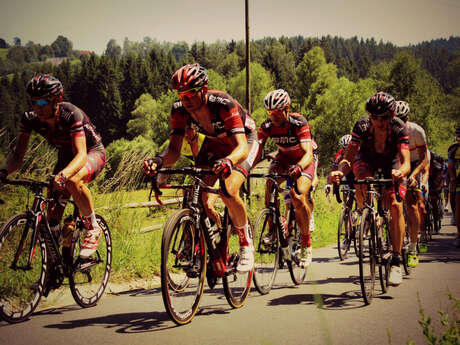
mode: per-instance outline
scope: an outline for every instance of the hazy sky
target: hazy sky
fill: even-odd
[[[19,37],[23,44],[32,41],[43,45],[50,44],[61,34],[73,42],[74,49],[89,49],[99,54],[103,52],[109,40],[114,38],[121,47],[125,37],[132,41],[140,41],[147,36],[161,42],[166,41],[172,42],[183,41],[190,43],[197,41],[214,42],[218,40],[245,40],[245,25],[244,0],[36,0],[0,0],[0,36],[12,45],[14,37]],[[327,35],[349,38],[354,36],[392,42],[398,46],[418,43],[423,41],[460,35],[460,0],[249,0],[250,26],[251,40],[269,36],[276,37],[302,35],[306,37],[319,37]]]

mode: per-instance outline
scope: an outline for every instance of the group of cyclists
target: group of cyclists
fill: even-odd
[[[240,254],[237,269],[240,273],[251,271],[254,266],[254,247],[245,204],[240,195],[240,189],[252,169],[263,157],[264,145],[269,138],[278,146],[278,152],[268,167],[270,173],[289,174],[288,183],[296,182],[297,188],[290,191],[289,198],[295,208],[295,217],[301,233],[301,249],[298,254],[301,267],[307,268],[312,261],[311,225],[313,202],[309,193],[317,181],[317,146],[312,135],[310,125],[303,114],[291,112],[291,98],[284,89],[271,90],[264,99],[264,106],[268,113],[267,119],[258,127],[248,112],[229,93],[209,89],[207,70],[197,63],[184,65],[173,74],[171,81],[179,99],[173,104],[170,117],[171,130],[168,146],[159,156],[144,159],[143,169],[147,175],[155,176],[160,168],[173,166],[181,154],[189,155],[197,167],[210,168],[216,173],[202,178],[209,185],[214,185],[218,179],[225,184],[226,193],[220,193],[220,197],[227,208],[234,228],[239,236]],[[357,121],[351,132],[340,139],[341,148],[334,160],[333,168],[328,177],[328,183],[338,183],[345,177],[350,180],[370,177],[380,170],[398,186],[400,195],[405,197],[408,225],[410,233],[409,257],[410,265],[414,267],[418,264],[416,245],[425,220],[425,198],[440,198],[445,170],[441,157],[429,151],[424,130],[417,124],[409,121],[410,109],[407,102],[397,101],[388,93],[378,92],[367,99],[365,106],[367,115]],[[58,150],[58,160],[53,172],[55,190],[75,200],[87,231],[80,255],[84,257],[91,256],[97,248],[101,231],[96,221],[91,193],[86,184],[98,176],[106,164],[105,150],[100,135],[85,112],[73,104],[63,101],[63,86],[58,79],[48,74],[38,74],[26,85],[33,109],[22,116],[15,148],[0,171],[0,181],[20,167],[24,158],[32,130],[36,131]],[[403,239],[406,230],[403,203],[396,200],[395,191],[391,186],[383,195],[384,205],[391,214],[390,230],[393,252],[389,281],[389,285],[398,286],[402,281],[400,264]],[[451,195],[451,203],[460,205],[460,125],[456,130],[456,143],[449,148],[448,179],[456,189]],[[58,239],[64,205],[55,204],[48,211],[50,224]],[[202,202],[210,219],[220,225],[220,218],[214,208],[215,196],[204,193]],[[358,209],[363,207],[366,190],[365,185],[355,185]],[[455,214],[458,234],[455,245],[460,246],[460,207],[456,207]],[[262,241],[269,244],[273,237],[269,232]],[[270,190],[272,182],[267,181],[266,191]],[[160,182],[168,177],[158,174]]]

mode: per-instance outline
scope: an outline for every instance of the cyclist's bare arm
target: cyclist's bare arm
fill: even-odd
[[[400,149],[401,166],[396,171],[396,169],[392,171],[392,174],[394,182],[399,182],[403,179],[402,178],[408,175],[410,171],[410,153],[408,149]]]
[[[233,165],[236,165],[244,161],[248,156],[249,151],[247,142],[246,135],[241,133],[239,133],[230,137],[231,139],[236,145],[234,149],[226,158],[230,159],[232,161]]]
[[[415,179],[425,168],[428,165],[427,148],[426,146],[420,146],[422,147],[417,147],[416,149],[420,158],[419,163],[415,168],[410,174],[410,178],[411,178]]]
[[[311,140],[306,142],[302,142],[300,143],[300,147],[304,152],[304,154],[297,164],[298,164],[304,169],[310,164],[313,162],[313,155],[312,144]]]
[[[30,133],[19,133],[14,151],[9,155],[6,163],[3,169],[7,170],[9,174],[17,170],[21,167],[28,145],[30,137]]]
[[[331,171],[330,176],[330,181],[333,183],[339,183],[342,177],[346,175],[350,172],[352,168],[352,164],[359,149],[359,146],[355,145],[350,145],[353,143],[350,143],[346,149],[344,154],[344,158],[340,161],[338,168],[334,171]]]
[[[81,136],[72,138],[72,148],[75,155],[71,162],[61,171],[67,178],[70,178],[79,172],[85,165],[87,161],[87,155],[86,136]]]

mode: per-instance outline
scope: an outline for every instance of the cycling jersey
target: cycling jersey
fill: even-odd
[[[49,127],[48,123],[40,121],[38,115],[32,111],[24,113],[19,124],[19,129],[20,133],[31,133],[32,130],[43,136],[51,146],[55,147],[58,151],[58,161],[53,172],[55,174],[62,170],[72,161],[75,156],[72,145],[72,138],[85,136],[86,140],[87,156],[87,162],[85,166],[88,170],[88,174],[84,182],[88,182],[94,179],[102,170],[105,166],[106,162],[105,151],[101,138],[95,127],[91,122],[89,118],[83,110],[72,104],[67,102],[62,102],[58,104],[56,121],[54,130]]]
[[[334,160],[332,164],[332,169],[330,170],[334,171],[338,170],[338,167],[340,163],[344,158],[345,150],[342,148],[340,148],[338,152],[336,154],[334,158]],[[352,170],[345,176],[345,180],[350,182],[354,180],[354,174]]]
[[[406,124],[407,129],[409,138],[410,162],[416,162],[420,161],[420,157],[418,149],[427,146],[426,135],[424,129],[416,123],[408,121]]]
[[[254,121],[243,107],[238,102],[225,92],[214,90],[209,90],[207,94],[207,101],[206,105],[211,115],[210,122],[213,128],[214,133],[207,132],[199,122],[194,119],[190,113],[186,110],[181,101],[177,101],[173,104],[171,114],[171,135],[177,135],[184,136],[186,127],[189,126],[196,131],[205,135],[206,139],[203,144],[200,154],[203,158],[197,157],[197,165],[209,166],[211,162],[211,156],[213,160],[225,157],[231,153],[236,146],[235,142],[230,137],[237,134],[245,134],[248,139],[248,158],[235,168],[246,176],[253,164],[257,154],[258,146],[256,139],[256,126]]]
[[[310,126],[308,122],[303,115],[296,113],[290,113],[288,120],[288,125],[280,127],[275,125],[270,118],[263,122],[258,131],[258,139],[260,144],[264,145],[267,139],[271,138],[279,148],[280,156],[282,156],[284,160],[292,162],[291,164],[297,163],[305,153],[299,143],[312,141]]]
[[[405,124],[399,119],[395,117],[390,122],[385,147],[383,152],[377,152],[375,149],[375,137],[374,135],[375,129],[371,122],[370,118],[366,116],[357,121],[352,132],[352,138],[349,144],[359,150],[356,160],[368,163],[374,170],[381,168],[387,173],[385,175],[391,174],[391,168],[399,168],[399,154],[400,150],[409,150],[409,140]]]

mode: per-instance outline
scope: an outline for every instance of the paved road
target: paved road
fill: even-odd
[[[275,344],[405,344],[409,339],[419,344],[426,344],[419,323],[419,299],[426,314],[433,318],[433,323],[439,328],[439,309],[452,309],[453,304],[448,299],[445,292],[449,290],[455,297],[460,297],[460,250],[453,247],[454,227],[444,224],[440,235],[435,236],[427,254],[421,256],[421,263],[399,287],[390,289],[386,295],[377,295],[370,306],[365,306],[360,295],[357,261],[353,256],[341,263],[338,259],[335,246],[314,250],[314,260],[306,283],[297,287],[293,286],[286,271],[278,275],[274,289],[267,296],[261,296],[253,289],[245,307],[233,311],[228,305],[219,286],[214,291],[206,290],[201,303],[201,309],[191,324],[177,328],[168,318],[163,306],[160,289],[141,289],[126,291],[116,296],[107,296],[94,308],[82,309],[73,304],[63,307],[42,310],[36,313],[26,323],[11,325],[0,321],[0,344],[35,344],[91,345],[114,344],[132,345],[141,344],[260,344],[264,345]],[[447,217],[445,223],[451,220]]]

